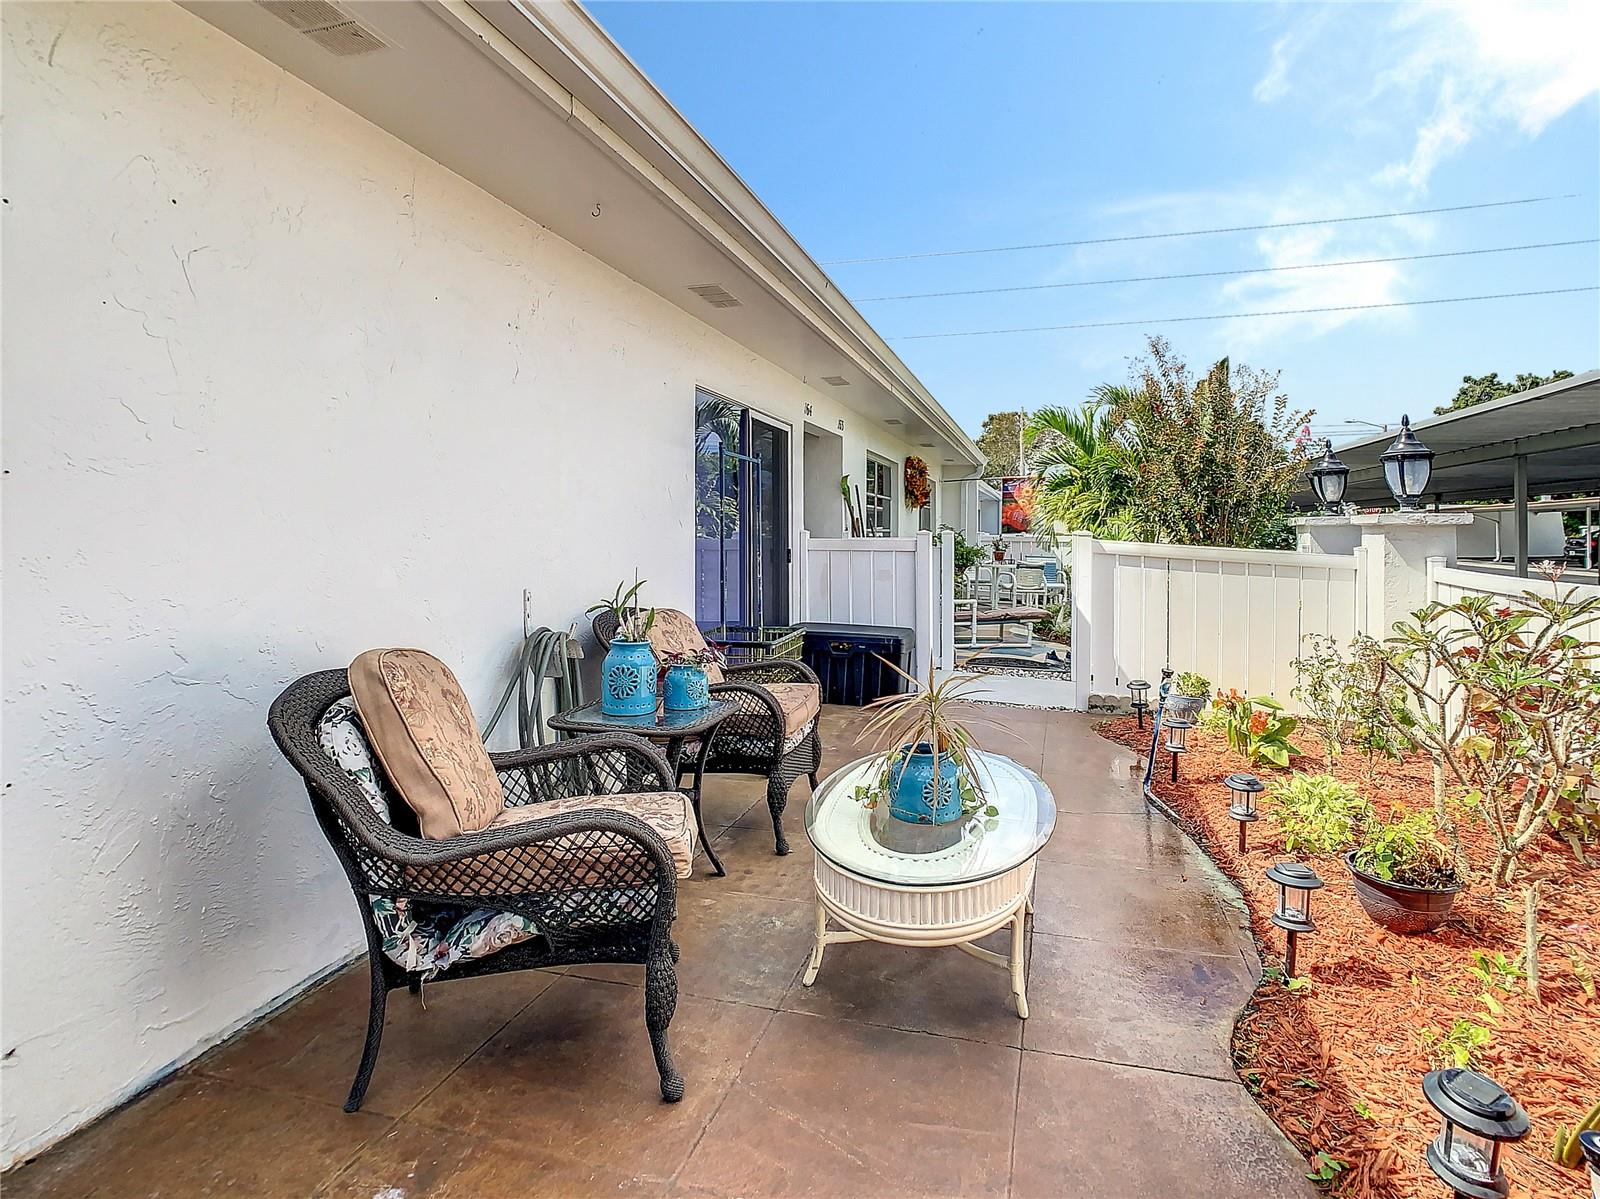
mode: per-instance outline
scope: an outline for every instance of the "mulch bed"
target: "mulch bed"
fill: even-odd
[[[1486,829],[1464,816],[1461,837],[1477,877],[1458,898],[1450,921],[1433,933],[1404,936],[1383,931],[1358,905],[1345,864],[1335,856],[1311,859],[1326,885],[1312,900],[1316,932],[1300,939],[1297,969],[1311,984],[1292,991],[1270,978],[1260,986],[1234,1029],[1233,1054],[1242,1081],[1307,1158],[1320,1151],[1348,1165],[1329,1187],[1334,1194],[1379,1199],[1437,1199],[1445,1190],[1423,1161],[1423,1149],[1438,1130],[1438,1119],[1420,1092],[1421,1075],[1444,1063],[1422,1033],[1467,1019],[1492,1031],[1474,1064],[1508,1089],[1530,1113],[1532,1133],[1502,1156],[1514,1194],[1569,1199],[1588,1192],[1586,1175],[1557,1167],[1550,1158],[1557,1124],[1573,1125],[1600,1097],[1600,1006],[1586,991],[1574,962],[1600,976],[1600,869],[1583,866],[1555,837],[1541,838],[1522,855],[1527,866],[1560,875],[1541,888],[1540,1005],[1518,984],[1512,993],[1494,992],[1503,1010],[1492,1015],[1478,998],[1486,987],[1468,971],[1478,949],[1515,959],[1521,950],[1521,888],[1490,890],[1486,870],[1495,855]],[[1263,871],[1288,856],[1270,816],[1251,825],[1247,853],[1237,853],[1237,824],[1226,816],[1229,795],[1221,780],[1244,766],[1219,734],[1196,729],[1175,786],[1167,780],[1168,754],[1160,754],[1153,789],[1191,836],[1243,892],[1264,962],[1281,968],[1284,938],[1268,919],[1278,892]],[[1333,773],[1358,787],[1383,816],[1397,802],[1411,809],[1432,805],[1431,767],[1425,755],[1379,764],[1369,782],[1363,756],[1347,751]],[[1146,754],[1151,736],[1127,716],[1098,726],[1101,734]],[[1269,786],[1289,774],[1262,763],[1255,771]],[[1321,772],[1321,757],[1293,759],[1295,770]],[[1305,724],[1295,738],[1306,749],[1318,742]]]

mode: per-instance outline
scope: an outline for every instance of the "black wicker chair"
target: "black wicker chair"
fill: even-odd
[[[740,711],[717,726],[705,768],[707,773],[728,773],[760,776],[767,778],[767,801],[772,820],[776,854],[786,855],[790,849],[781,820],[791,785],[804,774],[814,790],[818,784],[817,773],[822,760],[817,720],[813,720],[804,737],[785,748],[786,725],[782,707],[762,683],[808,683],[820,687],[816,674],[805,663],[792,659],[769,659],[722,667],[726,681],[709,688],[713,696],[738,703]],[[614,613],[605,609],[593,618],[593,630],[602,647],[608,648],[618,626]],[[684,770],[692,767],[693,755],[685,754],[680,765]]]
[[[405,971],[385,954],[368,897],[381,896],[518,913],[534,921],[543,934],[441,972],[438,981],[573,964],[608,962],[643,964],[645,1020],[666,1102],[682,1098],[685,1085],[673,1062],[666,1034],[677,1000],[676,947],[669,937],[676,904],[676,876],[670,850],[657,833],[632,815],[608,810],[576,811],[437,841],[410,835],[379,820],[351,779],[320,749],[316,724],[331,705],[351,692],[343,669],[313,673],[290,685],[272,704],[268,723],[275,741],[305,780],[313,811],[353,886],[368,942],[372,995],[366,1043],[345,1110],[359,1110],[373,1072],[383,1031],[387,993],[405,986],[418,991],[422,976]],[[673,785],[665,758],[646,742],[631,736],[602,736],[550,746],[491,755],[509,808],[575,796],[662,790]]]

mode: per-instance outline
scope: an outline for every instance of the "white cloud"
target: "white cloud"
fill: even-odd
[[[1600,90],[1600,73],[1593,55],[1600,42],[1600,3],[1578,2],[1531,4],[1477,3],[1408,7],[1391,28],[1401,55],[1379,78],[1377,93],[1392,102],[1395,93],[1414,96],[1429,109],[1417,129],[1409,158],[1387,164],[1377,175],[1377,182],[1404,185],[1416,194],[1424,190],[1438,165],[1482,134],[1506,126],[1531,136]]]
[[[1288,73],[1297,51],[1295,34],[1284,34],[1273,43],[1268,71],[1256,85],[1253,91],[1254,98],[1261,103],[1271,103],[1282,97],[1288,90]]]

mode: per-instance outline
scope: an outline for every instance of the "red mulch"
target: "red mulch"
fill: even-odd
[[[1451,920],[1433,933],[1405,936],[1385,932],[1359,907],[1344,863],[1334,856],[1312,860],[1327,885],[1312,900],[1317,933],[1300,939],[1297,970],[1313,984],[1290,992],[1276,981],[1263,982],[1235,1028],[1233,1047],[1238,1074],[1293,1143],[1309,1157],[1320,1150],[1348,1164],[1331,1188],[1334,1194],[1372,1199],[1438,1199],[1444,1188],[1423,1162],[1423,1148],[1438,1130],[1437,1118],[1420,1093],[1421,1075],[1441,1064],[1420,1036],[1424,1028],[1447,1029],[1460,1018],[1491,1028],[1492,1039],[1477,1060],[1480,1068],[1507,1088],[1531,1114],[1532,1133],[1503,1156],[1514,1194],[1569,1199],[1588,1192],[1585,1175],[1555,1166],[1550,1158],[1557,1124],[1573,1125],[1600,1097],[1600,1006],[1584,992],[1571,958],[1600,976],[1600,869],[1584,867],[1555,837],[1542,838],[1523,855],[1528,866],[1559,875],[1541,888],[1540,1006],[1519,983],[1512,994],[1494,992],[1504,1011],[1492,1016],[1478,998],[1485,986],[1467,970],[1477,949],[1515,959],[1521,950],[1521,891],[1515,886],[1495,893],[1485,879],[1494,852],[1486,830],[1467,816],[1461,831],[1469,860],[1480,876],[1458,897]],[[1177,814],[1185,830],[1245,893],[1254,937],[1268,966],[1282,966],[1283,934],[1268,921],[1277,889],[1263,877],[1266,867],[1288,856],[1269,816],[1251,826],[1247,853],[1240,855],[1223,777],[1245,767],[1219,735],[1196,729],[1175,786],[1168,781],[1168,755],[1160,754],[1153,790]],[[1431,768],[1425,756],[1380,763],[1369,783],[1363,756],[1347,751],[1333,773],[1357,786],[1382,814],[1397,800],[1409,808],[1432,807]],[[1151,737],[1130,716],[1099,725],[1102,735],[1145,753]],[[1263,763],[1255,772],[1269,785],[1288,774]],[[1295,758],[1294,769],[1318,773],[1321,758]],[[1316,744],[1309,726],[1297,738],[1304,747]]]

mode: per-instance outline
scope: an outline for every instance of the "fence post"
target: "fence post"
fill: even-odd
[[[1435,602],[1440,600],[1440,584],[1438,575],[1439,571],[1448,567],[1449,561],[1445,556],[1429,556],[1426,560],[1426,588],[1425,595],[1428,602]]]
[[[954,537],[944,537],[938,545],[938,591],[937,598],[938,610],[939,650],[938,667],[944,670],[954,669],[955,619],[954,603],[956,584],[954,565]]]
[[[1101,615],[1093,610],[1095,540],[1090,533],[1075,532],[1069,535],[1071,558],[1071,622],[1072,628],[1071,665],[1074,705],[1080,712],[1088,709],[1092,665],[1091,652],[1095,621]]]
[[[810,565],[809,554],[811,536],[808,531],[802,529],[799,534],[798,557],[796,576],[798,588],[799,602],[795,607],[799,614],[798,621],[802,623],[811,618],[811,606],[809,586],[809,569]]]
[[[915,540],[915,583],[916,601],[914,674],[920,682],[926,683],[930,663],[934,661],[937,653],[936,634],[938,616],[934,582],[934,561],[932,535],[930,531],[918,530]]]

